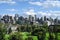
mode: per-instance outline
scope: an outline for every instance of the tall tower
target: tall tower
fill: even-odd
[[[43,18],[44,23],[45,22],[47,22],[47,17],[45,15]]]
[[[29,16],[29,20],[31,23],[32,20],[32,16],[30,14]]]
[[[35,18],[34,20],[36,23],[37,18],[35,14]]]
[[[14,18],[16,22],[18,20],[19,14],[15,14],[15,17]]]
[[[57,16],[54,20],[54,23],[57,24],[58,24],[58,18]]]
[[[15,15],[13,20],[15,25],[16,21],[18,21],[19,15],[20,14],[15,14]]]
[[[1,14],[0,16],[0,23],[1,21]]]

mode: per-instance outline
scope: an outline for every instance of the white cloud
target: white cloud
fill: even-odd
[[[21,1],[29,1],[27,0],[18,0]]]
[[[7,9],[5,10],[15,12],[19,10],[14,9]]]
[[[21,2],[26,1],[35,1],[33,0],[17,0]]]
[[[51,14],[57,16],[59,16],[60,18],[60,11],[50,11]]]
[[[29,4],[41,6],[46,7],[60,7],[60,1],[54,1],[48,0],[50,1],[38,2],[29,2]]]
[[[59,1],[57,0],[46,0],[49,1]]]
[[[60,17],[60,11],[51,11],[53,10],[43,12],[43,11],[34,12],[36,11],[33,9],[31,9],[24,12],[25,13],[28,15],[33,15],[31,16],[38,15],[50,17]]]
[[[0,4],[5,3],[11,4],[15,4],[17,2],[10,0],[0,0]]]
[[[34,16],[36,14],[34,10],[35,9],[30,9],[30,10],[23,12],[26,13],[28,15],[30,15]]]
[[[41,6],[43,4],[40,2],[29,2],[30,4],[37,5]]]
[[[12,16],[13,16],[14,18],[15,14],[11,13],[7,15]]]
[[[2,17],[5,15],[13,16],[14,18],[15,14],[13,13],[6,13],[2,14]]]
[[[39,13],[38,11],[38,15],[50,17],[54,16],[52,17],[60,17],[60,11],[54,11],[44,12],[40,11]]]
[[[41,11],[37,13],[40,15],[45,16],[51,16],[51,13],[43,12]]]

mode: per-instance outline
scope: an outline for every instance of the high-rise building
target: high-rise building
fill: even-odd
[[[9,22],[12,23],[13,23],[13,19],[12,16],[9,16]]]
[[[30,14],[29,16],[29,20],[31,23],[32,20],[32,16]]]
[[[32,17],[32,22],[35,22],[35,17]]]
[[[29,15],[29,23],[32,24],[33,24],[34,18],[32,15]]]
[[[36,20],[36,14],[35,16],[29,15],[29,21],[31,22],[35,22]]]
[[[3,19],[5,23],[9,23],[9,16],[8,15],[4,15],[3,18]]]
[[[44,17],[44,21],[47,21],[47,19],[45,15]]]
[[[58,18],[55,18],[54,20],[54,24],[58,24]]]
[[[0,23],[1,21],[1,14],[0,16]]]
[[[15,14],[14,18],[13,19],[15,25],[16,21],[18,21],[19,15],[20,14]]]
[[[19,14],[15,14],[15,18],[14,16],[15,21],[17,21],[19,17]]]
[[[37,17],[37,16],[35,15],[34,20],[36,23]]]

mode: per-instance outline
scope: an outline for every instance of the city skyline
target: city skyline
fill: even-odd
[[[16,14],[23,15],[21,16],[32,15],[37,15],[39,17],[44,16],[56,18],[57,16],[60,20],[60,0],[0,0],[0,15],[5,15],[6,14],[14,16]]]

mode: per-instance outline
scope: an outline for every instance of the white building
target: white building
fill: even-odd
[[[48,27],[50,25],[54,25],[54,22],[48,21],[47,20]]]
[[[17,30],[17,26],[12,26],[11,29],[13,33],[15,32],[19,32]]]

